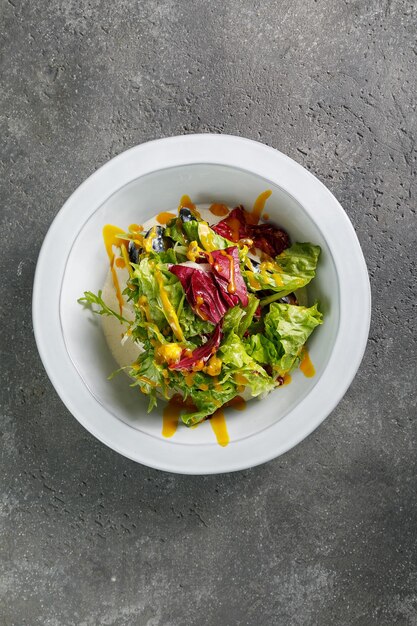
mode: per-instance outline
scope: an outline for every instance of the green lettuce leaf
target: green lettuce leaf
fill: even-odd
[[[208,390],[200,390],[195,383],[191,388],[187,386],[184,377],[183,382],[177,384],[185,398],[191,398],[196,407],[196,411],[188,411],[181,416],[182,421],[189,426],[200,422],[212,414],[227,402],[236,396],[237,392],[236,386],[231,379],[215,387],[211,386]],[[214,384],[210,380],[208,384]]]
[[[188,242],[197,241],[201,248],[209,252],[214,250],[223,249],[234,245],[236,245],[216,233],[210,227],[207,222],[200,220],[190,220],[192,221],[186,222],[182,226],[188,240]]]
[[[321,251],[320,247],[309,243],[295,243],[275,258],[275,263],[261,265],[261,271],[257,272],[252,271],[246,268],[243,272],[250,290],[254,291],[265,290],[273,290],[274,294],[261,300],[261,306],[264,306],[306,285],[314,278],[319,256]]]
[[[220,381],[231,379],[235,380],[235,375],[239,374],[237,385],[243,384],[249,387],[252,397],[265,394],[275,387],[275,382],[247,351],[241,338],[233,332],[230,332],[219,348],[218,354],[223,363],[222,370],[223,377]],[[243,383],[242,377],[247,380]]]
[[[300,306],[277,303],[273,303],[265,317],[265,333],[253,335],[244,341],[248,353],[259,363],[273,365],[278,374],[282,375],[292,370],[298,363],[301,351],[308,338],[315,328],[323,322],[322,315],[317,308],[317,304],[309,308]]]

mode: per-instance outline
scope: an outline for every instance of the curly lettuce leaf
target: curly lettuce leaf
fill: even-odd
[[[136,362],[131,365],[130,376],[136,380],[131,386],[139,386],[141,392],[149,396],[149,400],[148,413],[157,405],[157,391],[165,395],[166,390],[165,379],[163,375],[163,367],[156,362],[154,348],[148,339],[144,345],[144,350],[139,356]]]

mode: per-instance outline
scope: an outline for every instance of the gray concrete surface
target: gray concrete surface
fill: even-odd
[[[417,625],[416,438],[416,110],[416,13],[411,2],[398,0],[164,1],[1,1],[2,76],[1,113],[1,467],[0,620],[1,626],[141,625],[146,626]],[[69,194],[102,163],[132,145],[161,136],[200,131],[223,132],[251,137],[281,149],[316,174],[338,197],[355,225],[369,266],[374,302],[370,344],[357,378],[337,409],[314,434],[291,452],[264,466],[231,475],[193,478],[160,473],[132,463],[96,442],[66,411],[49,382],[38,357],[32,333],[31,314],[32,281],[38,252],[49,224]]]

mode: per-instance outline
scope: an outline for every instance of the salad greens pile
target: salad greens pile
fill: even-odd
[[[284,383],[284,376],[299,365],[305,343],[316,326],[323,322],[316,304],[310,307],[300,305],[294,292],[306,285],[314,278],[321,248],[310,243],[291,243],[286,232],[270,224],[252,224],[249,213],[239,206],[224,219],[212,227],[202,219],[197,209],[183,207],[165,226],[153,226],[146,234],[138,228],[118,235],[118,243],[129,268],[129,277],[123,296],[133,307],[135,319],[130,323],[119,313],[109,308],[103,300],[102,293],[85,292],[79,302],[90,305],[97,314],[112,315],[128,324],[127,335],[144,348],[137,360],[128,368],[133,384],[149,397],[149,412],[157,403],[158,397],[168,399],[174,394],[181,394],[187,408],[181,419],[189,426],[200,422],[245,390],[252,397],[262,396]]]

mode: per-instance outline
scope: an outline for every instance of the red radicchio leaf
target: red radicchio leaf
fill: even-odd
[[[230,241],[236,242],[243,238],[249,237],[249,230],[245,218],[245,212],[242,206],[233,209],[227,217],[211,227],[216,233],[224,237]]]
[[[254,247],[260,249],[271,257],[275,257],[280,254],[284,250],[290,246],[290,240],[287,232],[272,225],[268,224],[261,224],[261,225],[250,226],[250,233],[249,237],[254,241]]]
[[[173,265],[169,268],[172,273],[176,275],[180,281],[185,292],[188,302],[196,314],[201,318],[216,324],[222,319],[228,307],[222,299],[215,282],[212,273],[184,265]]]
[[[273,258],[290,246],[290,240],[288,234],[283,230],[271,224],[265,224],[251,225],[246,222],[246,213],[242,206],[234,208],[227,217],[216,224],[212,228],[216,233],[232,241],[236,242],[244,238],[251,238],[255,247],[261,250]]]
[[[217,350],[220,344],[222,337],[222,333],[220,325],[217,325],[211,336],[206,343],[192,352],[191,356],[181,358],[179,362],[175,363],[169,365],[169,369],[176,370],[189,370],[196,364],[202,360],[205,364],[209,359]]]
[[[238,247],[234,246],[225,249],[212,251],[211,256],[213,260],[213,268],[215,276],[215,280],[220,288],[222,297],[229,307],[235,306],[241,302],[245,308],[248,304],[248,298],[246,285],[240,271]]]

